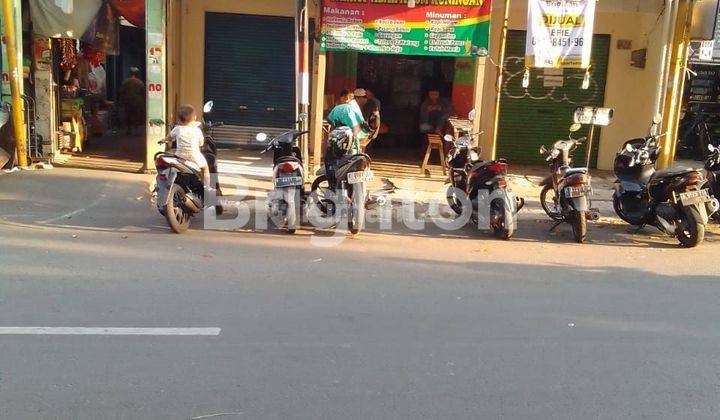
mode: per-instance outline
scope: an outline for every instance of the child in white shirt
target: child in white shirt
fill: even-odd
[[[199,123],[194,108],[190,105],[184,105],[179,107],[176,114],[177,124],[170,133],[169,137],[176,142],[176,155],[184,159],[194,162],[200,167],[202,173],[205,189],[210,188],[210,175],[207,161],[201,151],[205,139],[202,131],[199,127]]]

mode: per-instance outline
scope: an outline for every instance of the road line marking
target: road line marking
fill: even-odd
[[[108,328],[96,327],[92,328],[82,327],[0,327],[0,335],[82,335],[121,336],[219,336],[222,328]]]

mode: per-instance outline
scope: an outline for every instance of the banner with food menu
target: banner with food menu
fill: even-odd
[[[549,68],[588,68],[590,64],[592,47],[596,0],[529,0],[526,51],[526,67]]]
[[[491,4],[490,0],[323,0],[321,46],[322,51],[353,51],[362,53],[465,57],[487,56],[488,52]]]

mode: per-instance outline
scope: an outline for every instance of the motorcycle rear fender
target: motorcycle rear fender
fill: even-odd
[[[508,209],[512,214],[516,214],[519,211],[518,206],[518,202],[515,197],[510,190],[503,188],[493,190],[490,196],[492,201],[499,199],[503,201],[506,209]]]
[[[589,211],[589,208],[588,201],[587,197],[578,197],[572,199],[571,202],[573,209],[579,212],[585,212]]]
[[[157,204],[158,208],[162,208],[166,207],[168,203],[170,190],[172,186],[177,178],[178,172],[175,168],[169,166],[169,168],[159,171],[156,178],[157,188]],[[161,179],[161,175],[165,175],[165,179]]]

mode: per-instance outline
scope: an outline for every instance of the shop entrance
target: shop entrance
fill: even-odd
[[[375,160],[419,165],[426,150],[426,135],[421,131],[422,119],[422,105],[431,90],[439,92],[440,100],[448,106],[448,116],[466,115],[472,107],[474,59],[445,57],[365,54],[350,52],[334,52],[328,54],[328,72],[325,103],[327,112],[337,103],[339,93],[344,89],[364,89],[379,102],[382,125],[379,136],[367,146],[366,152]],[[443,124],[442,134],[448,131],[447,124]]]
[[[88,43],[71,39],[52,39],[53,77],[58,87],[56,93],[56,119],[58,126],[57,150],[66,158],[69,165],[82,167],[139,171],[144,163],[146,151],[146,113],[147,92],[145,84],[145,30],[122,20],[117,31],[117,44],[101,50]]]

